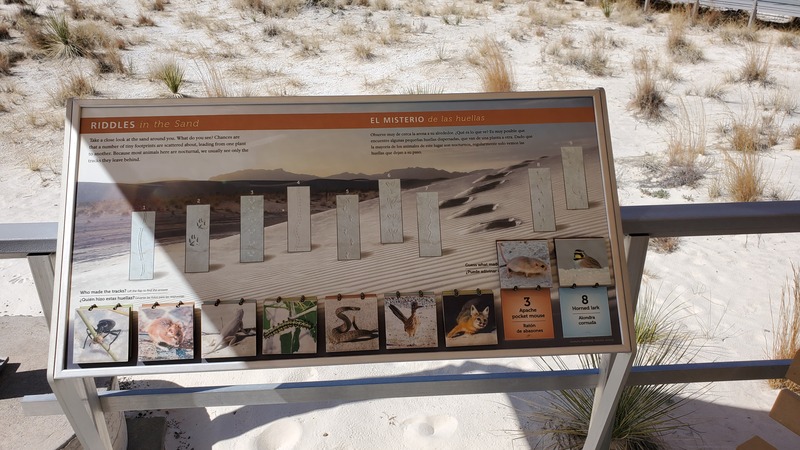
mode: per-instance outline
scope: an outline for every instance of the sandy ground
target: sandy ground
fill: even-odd
[[[443,10],[450,2],[429,2],[430,16],[414,13],[413,3],[392,2],[389,10],[350,6],[343,9],[313,8],[280,20],[228,7],[220,12],[214,2],[174,1],[155,12],[137,2],[119,2],[110,7],[122,25],[115,32],[132,43],[121,52],[132,73],[95,75],[89,60],[23,59],[0,79],[0,100],[7,110],[1,113],[0,218],[3,222],[57,221],[59,217],[63,109],[52,102],[60,84],[71,73],[87,73],[101,98],[149,98],[167,95],[166,87],[148,78],[148,67],[168,54],[186,66],[185,95],[206,96],[202,80],[208,73],[207,60],[223,74],[232,95],[329,95],[406,93],[410,91],[473,92],[482,90],[478,72],[469,60],[483,36],[496,36],[514,69],[517,90],[583,89],[601,86],[606,89],[620,201],[624,205],[729,201],[730,193],[718,185],[724,177],[723,152],[729,145],[724,131],[736,117],[772,117],[780,130],[776,143],[760,153],[766,185],[762,200],[799,198],[800,152],[793,150],[787,130],[798,123],[796,86],[800,84],[800,49],[783,44],[785,30],[761,29],[754,44],[727,35],[722,28],[691,27],[686,35],[704,54],[697,64],[671,60],[666,51],[669,16],[660,12],[636,26],[623,25],[619,10],[606,20],[599,8],[571,2],[549,5],[533,2],[538,13],[530,15],[527,3],[455,3],[461,14]],[[543,394],[511,394],[384,400],[343,404],[325,402],[273,407],[237,407],[157,411],[169,418],[166,448],[473,448],[477,447],[534,448],[540,425],[530,419],[531,408],[546,401]],[[700,334],[706,343],[700,361],[764,359],[772,341],[772,315],[800,246],[797,235],[683,238],[674,254],[649,253],[644,286],[657,302],[679,302],[684,326]],[[777,393],[762,382],[715,383],[688,404],[688,419],[699,434],[680,432],[666,439],[675,448],[731,448],[757,433],[784,449],[800,447],[800,440],[766,417]],[[131,381],[143,387],[308,381],[393,375],[499,372],[539,369],[532,359],[515,359],[345,366],[207,374],[200,376],[141,376]],[[707,173],[695,186],[670,187],[665,155],[667,138],[676,132],[684,106],[696,124],[705,119]],[[639,49],[646,49],[676,75],[658,77],[667,97],[664,120],[647,121],[629,106],[634,84],[632,61]],[[42,314],[26,262],[19,260],[0,260],[0,316],[33,316]],[[590,49],[593,41],[605,46],[609,72],[600,77],[563,63],[547,49],[555,43]],[[748,46],[769,47],[769,83],[736,81]],[[357,42],[371,46],[374,57],[362,61],[354,53]],[[156,28],[133,27],[139,13],[152,17]],[[39,13],[63,9],[59,2],[38,2]],[[12,29],[9,49],[23,47],[19,32]],[[0,5],[0,14],[12,17],[18,5]],[[12,354],[4,348],[10,341],[2,339],[0,354]],[[276,37],[265,30],[279,28]]]

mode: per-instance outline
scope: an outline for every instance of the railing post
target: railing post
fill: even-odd
[[[749,19],[748,23],[748,27],[752,27],[754,24],[756,19],[757,13],[757,8],[758,0],[753,0],[753,5]]]
[[[52,319],[53,290],[54,280],[54,254],[32,254],[27,256],[29,265],[37,291],[44,316],[48,327],[51,327]]]

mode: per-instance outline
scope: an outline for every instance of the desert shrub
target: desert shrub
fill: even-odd
[[[51,94],[52,102],[54,106],[64,106],[68,98],[85,98],[96,94],[96,91],[89,77],[81,73],[76,72],[68,75],[60,79],[57,90]]]
[[[769,79],[769,66],[771,50],[771,45],[766,47],[755,45],[747,45],[745,48],[745,56],[739,74],[739,80],[746,82],[756,82],[767,83]]]
[[[646,19],[642,8],[636,0],[618,0],[616,3],[617,16],[620,23],[626,26],[633,27],[638,27],[643,25],[646,21]]]
[[[791,48],[796,48],[800,47],[800,36],[790,32],[782,32],[779,36],[777,41],[780,45]]]
[[[641,50],[634,59],[633,65],[635,74],[634,93],[631,103],[634,108],[645,118],[651,120],[662,118],[662,109],[665,104],[665,99],[663,91],[659,85],[655,74],[657,66],[657,62],[651,59],[649,53],[645,50]]]
[[[305,0],[233,0],[232,4],[235,8],[246,11],[254,11],[265,15],[269,17],[283,17],[295,15],[305,7],[307,3]]]
[[[387,0],[373,0],[372,5],[372,7],[376,10],[383,11],[387,11],[391,9],[392,9],[391,3]]]
[[[782,289],[777,321],[773,316],[773,340],[770,353],[771,359],[793,359],[800,349],[800,269],[792,263],[792,276]],[[775,389],[788,388],[800,394],[800,385],[786,379],[771,379],[768,384]]]
[[[178,97],[182,96],[179,91],[184,82],[184,78],[185,72],[183,67],[174,59],[170,58],[161,61],[150,67],[150,78],[154,80],[163,82],[167,87],[172,95]]]
[[[478,72],[482,83],[482,87],[485,92],[509,92],[514,90],[514,80],[513,69],[510,63],[507,59],[499,43],[492,38],[486,37],[477,44],[476,54],[475,58]]]
[[[624,449],[649,450],[662,447],[665,436],[677,430],[692,430],[692,425],[682,420],[683,416],[680,411],[693,397],[691,392],[687,394],[687,386],[683,384],[629,386],[623,389],[611,429],[612,448]],[[635,366],[645,366],[684,363],[692,362],[702,346],[698,337],[686,330],[679,322],[680,318],[687,315],[685,307],[667,299],[659,306],[653,292],[646,288],[644,294],[639,302],[634,320],[638,348],[634,361]],[[549,403],[540,407],[533,415],[533,419],[544,423],[542,433],[551,437],[557,449],[581,449],[586,438],[594,400],[595,389],[576,389],[547,392]],[[583,368],[597,368],[599,363],[598,355],[580,356],[580,363]],[[553,363],[545,363],[551,368],[568,368],[562,360],[555,358]]]
[[[74,27],[73,36],[76,43],[87,54],[92,51],[98,49],[124,49],[127,45],[126,41],[118,36],[105,24],[98,22],[84,22]]]
[[[0,53],[0,75],[9,75],[11,72],[12,64],[10,56],[6,50],[2,50]]]
[[[608,65],[608,58],[604,42],[592,41],[588,49],[582,48],[568,50],[560,56],[562,64],[578,67],[593,76],[606,76],[610,74],[610,69]]]
[[[751,43],[758,42],[759,38],[759,33],[757,28],[753,27],[749,27],[745,24],[740,23],[735,21],[731,21],[724,24],[717,32],[718,35],[722,41],[727,44]]]
[[[723,179],[724,188],[733,201],[740,202],[751,202],[759,200],[764,193],[765,185],[765,180],[763,167],[758,153],[754,152],[746,152],[735,155],[725,150],[723,153],[724,160]]]

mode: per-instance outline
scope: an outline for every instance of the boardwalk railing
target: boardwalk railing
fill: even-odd
[[[88,395],[94,418],[101,418],[104,413],[134,410],[293,403],[319,401],[356,401],[384,398],[557,390],[603,386],[603,378],[611,376],[606,370],[588,370],[411,376],[291,383],[97,391],[93,379],[57,380],[51,382],[72,382],[76,395]],[[633,299],[637,297],[650,237],[671,237],[800,232],[800,201],[785,202],[673,205],[621,207]],[[634,367],[621,378],[626,385],[639,385],[771,379],[784,377],[792,360],[756,360],[744,361]],[[53,274],[52,255],[56,247],[56,224],[0,224],[0,257],[27,257],[30,263],[47,319],[51,308]],[[28,415],[66,414],[85,448],[110,448],[108,432],[102,420],[84,422],[71,418],[71,412],[62,410],[64,404],[51,395],[25,396],[23,407]],[[614,410],[614,405],[602,411],[603,417],[597,419],[602,433],[589,448],[606,448]],[[608,354],[609,366],[613,367],[613,356]],[[64,392],[63,385],[57,390],[53,392]],[[94,432],[85,432],[93,426]]]
[[[667,0],[674,4],[685,4],[694,5],[696,11],[697,6],[724,11],[743,11],[749,13],[750,17],[750,26],[758,15],[763,18],[773,20],[783,18],[789,19],[800,17],[800,0],[689,0]],[[649,8],[649,4],[654,0],[645,0],[645,12]]]

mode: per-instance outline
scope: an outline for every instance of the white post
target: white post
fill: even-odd
[[[602,355],[600,359],[600,371],[587,438],[584,448],[589,449],[609,448],[611,443],[613,420],[622,391],[625,386],[634,360],[636,349],[636,343],[632,342],[633,352],[627,353]],[[635,313],[649,240],[649,236],[626,236],[625,241],[628,280],[631,288],[629,292],[629,326],[633,328],[633,317]],[[632,329],[631,335],[635,335]]]
[[[757,13],[757,8],[758,0],[753,0],[753,5],[751,13],[749,19],[748,23],[748,27],[752,27],[754,24],[756,19]]]
[[[27,258],[40,301],[42,311],[48,326],[51,328],[53,297],[54,273],[54,254],[37,254],[35,255],[28,255]]]

